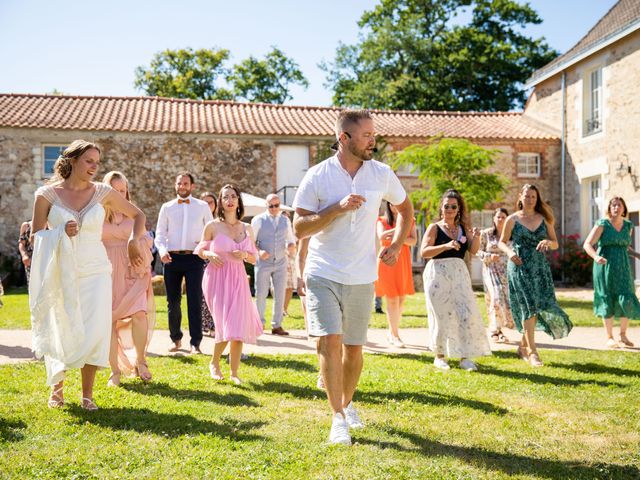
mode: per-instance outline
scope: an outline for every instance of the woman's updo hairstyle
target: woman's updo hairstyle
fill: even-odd
[[[84,154],[87,151],[91,149],[96,149],[100,154],[101,151],[97,144],[83,140],[76,140],[71,143],[57,159],[54,165],[54,176],[51,181],[57,181],[66,179],[70,177],[72,170],[72,160],[77,158]]]

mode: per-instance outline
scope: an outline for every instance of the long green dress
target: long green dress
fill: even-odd
[[[600,219],[596,224],[604,229],[597,244],[597,254],[607,259],[607,265],[601,265],[594,262],[593,267],[594,302],[594,315],[606,318],[615,317],[626,317],[630,319],[640,319],[640,303],[635,294],[629,255],[627,250],[631,243],[631,235],[632,223],[625,219],[622,228],[618,233],[608,219]]]
[[[537,317],[536,330],[542,330],[555,339],[566,337],[573,327],[572,323],[565,312],[560,308],[557,302],[550,268],[544,253],[537,251],[536,247],[540,241],[548,238],[546,224],[544,220],[539,227],[532,232],[516,220],[512,232],[512,249],[522,260],[523,264],[519,267],[511,261],[508,262],[507,271],[510,304],[513,318],[518,330],[522,333],[524,321],[532,317]]]

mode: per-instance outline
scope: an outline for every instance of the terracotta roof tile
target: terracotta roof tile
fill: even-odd
[[[331,107],[310,107],[161,98],[157,97],[101,97],[18,94],[0,94],[0,127],[67,129],[95,131],[111,131],[189,133],[225,135],[332,137],[334,121],[340,109]],[[394,111],[372,111],[375,118],[377,131],[381,136],[394,137],[423,138],[441,134],[450,137],[477,139],[556,139],[557,136],[525,121],[520,112],[496,113],[474,112]]]

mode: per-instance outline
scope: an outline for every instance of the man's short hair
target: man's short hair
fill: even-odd
[[[186,176],[190,178],[190,180],[191,184],[195,184],[195,180],[193,175],[189,172],[188,171],[184,171],[177,174],[175,178],[176,178],[176,182],[178,178],[182,176]]]
[[[338,138],[342,132],[347,131],[350,126],[357,124],[362,120],[368,119],[372,119],[371,113],[367,110],[342,110],[339,114],[336,120],[335,126],[335,130],[336,138]]]

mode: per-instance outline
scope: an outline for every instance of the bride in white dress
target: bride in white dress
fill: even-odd
[[[97,367],[108,367],[111,327],[111,265],[101,239],[105,213],[103,205],[134,219],[134,230],[128,244],[129,259],[132,265],[139,266],[143,261],[139,242],[145,234],[145,215],[108,185],[93,182],[100,160],[100,149],[96,144],[76,139],[57,160],[54,169],[56,174],[52,182],[36,190],[33,217],[34,250],[32,260],[32,279],[29,290],[34,352],[39,359],[44,355],[47,374],[47,384],[52,387],[48,405],[53,408],[64,406],[63,385],[66,369],[81,368],[82,386],[81,407],[90,410],[98,409],[93,400],[93,386]]]

